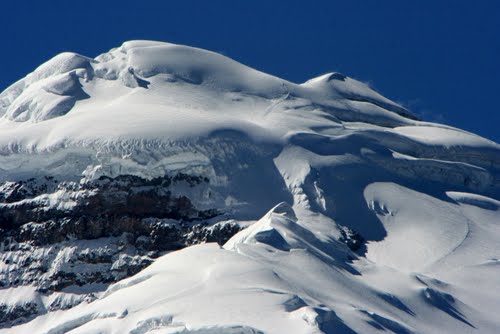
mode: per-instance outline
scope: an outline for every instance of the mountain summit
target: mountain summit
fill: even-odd
[[[152,41],[130,41],[93,59],[73,53],[61,53],[0,93],[0,333],[376,333],[387,330],[396,333],[494,333],[498,329],[500,210],[500,145],[476,135],[444,125],[422,121],[405,108],[384,97],[365,84],[339,73],[329,73],[298,84],[254,70],[222,55],[197,48]]]

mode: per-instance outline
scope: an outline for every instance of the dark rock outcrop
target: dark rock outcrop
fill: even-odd
[[[0,186],[0,260],[6,269],[0,271],[0,289],[31,285],[39,295],[62,294],[49,305],[0,304],[0,327],[24,321],[43,312],[69,308],[82,302],[92,300],[92,290],[101,291],[112,283],[135,274],[150,264],[157,257],[167,252],[203,242],[217,242],[221,245],[242,228],[234,221],[213,223],[210,219],[222,213],[215,209],[198,209],[191,199],[181,190],[193,190],[197,187],[207,187],[209,180],[203,177],[184,174],[178,174],[149,180],[130,175],[119,176],[115,178],[103,177],[91,182],[61,182],[51,176],[14,182],[6,182]],[[63,297],[68,292],[73,293],[70,299]]]

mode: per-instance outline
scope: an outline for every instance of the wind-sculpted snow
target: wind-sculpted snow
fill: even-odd
[[[62,53],[38,68],[24,79],[20,80],[1,94],[0,95],[0,114],[6,118],[13,121],[22,122],[30,120],[36,122],[64,115],[75,105],[76,101],[89,97],[82,88],[82,85],[79,80],[90,80],[93,74],[91,64],[92,60],[88,58],[72,53]]]
[[[267,333],[496,333],[499,327],[500,145],[459,129],[424,121],[361,82],[338,73],[327,73],[299,85],[258,71],[217,53],[175,44],[147,41],[131,41],[93,59],[70,53],[58,55],[0,94],[0,283],[0,333]]]

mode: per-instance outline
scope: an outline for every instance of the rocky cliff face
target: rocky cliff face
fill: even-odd
[[[69,308],[82,302],[94,300],[93,292],[102,291],[109,284],[138,273],[160,255],[191,245],[204,242],[217,242],[222,245],[241,228],[235,221],[224,221],[216,223],[210,220],[222,213],[215,209],[199,210],[187,196],[177,193],[179,189],[206,188],[209,178],[179,174],[148,180],[137,176],[123,175],[113,178],[103,176],[96,180],[79,183],[60,181],[53,177],[32,178],[16,182],[5,182],[0,187],[0,232],[1,248],[0,288],[31,287],[44,298],[56,295],[50,303],[28,303],[12,305],[0,302],[0,326],[11,325],[45,312]]]

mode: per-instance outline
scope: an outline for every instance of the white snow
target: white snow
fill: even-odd
[[[280,204],[259,221],[233,238],[222,248],[213,244],[199,245],[165,255],[139,274],[113,285],[95,302],[79,305],[70,310],[53,312],[43,315],[28,323],[2,332],[77,333],[142,333],[158,331],[168,333],[208,333],[212,330],[218,333],[310,333],[343,331],[376,332],[378,327],[397,332],[441,333],[450,329],[460,332],[468,332],[475,326],[480,332],[493,333],[498,321],[477,309],[477,301],[483,299],[482,294],[472,296],[461,285],[460,276],[454,276],[454,287],[423,274],[408,273],[397,268],[391,268],[360,258],[351,265],[343,261],[349,252],[340,243],[333,241],[321,241],[304,228],[290,206]],[[494,298],[490,294],[486,300],[494,304]],[[453,292],[454,299],[445,296]]]
[[[256,221],[221,247],[214,244],[198,245],[164,255],[140,273],[112,285],[94,301],[70,309],[43,314],[22,325],[0,329],[0,333],[374,333],[384,331],[399,333],[496,333],[500,327],[500,271],[500,145],[458,129],[417,120],[410,112],[356,80],[332,72],[299,85],[258,71],[216,53],[180,45],[148,41],[132,41],[92,59],[69,52],[55,57],[0,94],[0,181],[14,181],[37,175],[52,175],[74,181],[129,174],[150,178],[181,172],[206,176],[211,181],[204,190],[179,187],[175,192],[189,195],[199,207],[215,207],[225,213],[221,220]],[[29,287],[0,290],[0,299],[13,305],[42,297]],[[30,200],[41,201],[49,208],[71,209],[75,200],[60,190]],[[362,236],[360,249],[352,251],[342,242],[347,230]],[[72,251],[70,246],[56,255],[54,261]]]
[[[374,183],[366,187],[364,193],[365,199],[370,209],[374,211],[386,230],[387,236],[384,240],[368,244],[367,258],[375,263],[412,272],[425,272],[426,268],[446,256],[459,247],[469,233],[468,220],[464,219],[460,210],[457,206],[411,190],[395,184],[387,183]]]

